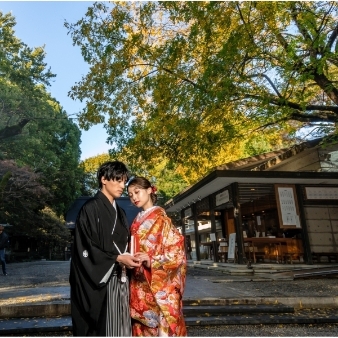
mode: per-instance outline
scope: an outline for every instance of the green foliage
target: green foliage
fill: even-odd
[[[85,196],[90,196],[95,194],[98,189],[98,184],[96,175],[97,171],[101,164],[110,160],[112,160],[111,156],[107,153],[106,154],[102,154],[86,159],[80,163],[80,167],[83,171],[84,172],[83,183],[84,190],[82,195]]]
[[[15,18],[10,14],[4,14],[0,11],[0,159],[0,174],[2,198],[0,204],[0,217],[4,223],[14,224],[13,233],[41,236],[42,229],[48,229],[52,232],[57,232],[60,227],[60,233],[65,231],[62,218],[75,198],[80,195],[82,170],[78,165],[80,157],[80,130],[68,116],[57,101],[48,93],[46,88],[54,76],[44,61],[45,52],[42,47],[32,49],[14,36]],[[65,240],[55,235],[54,238],[63,245]],[[48,210],[48,217],[43,210]]]
[[[98,190],[98,184],[96,176],[97,170],[101,164],[107,161],[118,159],[126,164],[132,175],[143,176],[150,180],[154,184],[157,186],[158,192],[158,204],[162,205],[185,187],[187,183],[179,173],[171,166],[165,160],[159,159],[156,165],[151,166],[146,163],[136,162],[128,162],[122,154],[116,158],[113,157],[108,154],[101,154],[84,160],[80,165],[84,172],[86,177],[85,184],[88,190],[87,195],[92,195]]]
[[[57,247],[61,247],[64,249],[71,239],[70,237],[70,233],[65,224],[63,217],[58,217],[52,209],[47,207],[40,211],[38,216],[40,220],[38,226],[34,229],[34,233],[30,234],[34,236],[37,241],[38,247],[40,248],[40,252],[45,252],[47,257],[52,260],[53,251]],[[64,250],[59,250],[62,252]]]
[[[36,215],[39,210],[44,208],[45,204],[50,197],[50,195],[46,188],[40,183],[40,175],[34,172],[28,167],[18,167],[14,160],[8,160],[4,161],[0,161],[1,195],[0,204],[0,217],[1,223],[7,223],[15,225],[19,232],[24,231],[27,229],[33,229],[36,225]]]
[[[227,1],[197,2],[163,2],[131,2],[97,3],[89,9],[85,17],[74,24],[66,23],[75,45],[80,46],[85,60],[92,65],[90,72],[72,88],[71,97],[87,101],[86,107],[80,115],[81,127],[87,128],[108,118],[106,126],[113,146],[117,152],[127,147],[134,157],[150,162],[156,152],[180,165],[189,166],[198,171],[198,162],[191,160],[191,154],[197,154],[199,159],[219,150],[226,143],[236,142],[256,133],[267,135],[289,132],[291,136],[302,127],[315,125],[330,128],[329,133],[334,132],[338,109],[337,72],[337,2],[231,2]]]
[[[51,73],[50,69],[46,70],[46,65],[44,62],[45,53],[42,47],[32,49],[18,39],[14,34],[14,28],[16,24],[15,18],[9,13],[5,14],[0,11],[0,47],[1,67],[2,77],[6,78],[22,87],[25,86],[28,91],[34,90],[36,84],[41,83],[47,85],[49,85],[51,77],[52,78],[56,76]]]
[[[65,24],[73,38],[74,44],[80,47],[84,58],[91,66],[89,73],[73,86],[69,96],[86,101],[86,107],[80,114],[80,125],[87,130],[91,125],[105,121],[114,156],[122,154],[130,162],[146,163],[148,172],[158,161],[158,157],[175,166],[177,172],[184,180],[192,182],[216,165],[264,150],[269,151],[289,142],[301,128],[310,127],[321,134],[335,133],[338,109],[337,66],[337,2],[231,2],[227,1],[197,2],[163,2],[133,2],[95,3],[78,22]]]
[[[10,178],[12,177],[12,174],[9,170],[8,172],[4,172],[2,178],[1,176],[0,187],[0,193],[3,200],[4,189],[5,190]]]

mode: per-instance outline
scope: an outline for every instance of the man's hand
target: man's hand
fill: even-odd
[[[142,261],[138,258],[128,253],[124,253],[124,254],[118,256],[116,260],[119,264],[124,265],[128,268],[131,269],[136,267],[140,267],[142,263]]]

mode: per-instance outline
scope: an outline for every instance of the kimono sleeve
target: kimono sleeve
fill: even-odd
[[[151,280],[150,287],[162,314],[173,332],[176,332],[177,327],[181,325],[183,316],[182,311],[182,302],[186,279],[186,257],[184,247],[184,238],[174,226],[169,218],[165,217],[160,217],[162,223],[159,239],[161,240],[151,260]]]
[[[159,243],[151,259],[151,266],[152,286],[157,280],[158,285],[166,283],[175,285],[180,287],[180,291],[183,292],[185,286],[186,268],[186,259],[184,243],[184,238],[174,226],[169,218],[165,217],[161,217],[157,221],[162,222],[161,236],[158,237]]]

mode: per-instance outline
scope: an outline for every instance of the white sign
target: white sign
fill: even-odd
[[[185,210],[185,218],[192,216],[192,210],[193,209],[189,208]]]
[[[209,222],[210,223],[203,224],[199,224],[198,227],[199,232],[200,230],[211,229],[211,223]]]
[[[216,195],[216,206],[218,206],[225,203],[229,202],[229,192],[230,191],[226,190],[221,193]]]
[[[261,216],[258,215],[257,218],[257,225],[261,225]]]
[[[337,200],[338,198],[338,188],[332,187],[305,187],[307,200],[308,199],[320,199]]]
[[[230,234],[229,235],[229,242],[228,255],[228,259],[235,259],[235,254],[236,238],[236,233],[232,233]]]
[[[282,221],[283,225],[296,225],[297,223],[297,218],[298,216],[296,210],[296,206],[293,192],[293,188],[289,187],[278,187],[278,191]]]

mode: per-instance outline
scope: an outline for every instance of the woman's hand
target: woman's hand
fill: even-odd
[[[135,256],[137,255],[132,256],[132,255],[128,253],[125,253],[118,256],[116,260],[119,264],[124,265],[128,268],[131,269],[135,268],[136,267],[140,267],[142,263],[141,259],[137,257]]]
[[[150,258],[147,253],[141,252],[136,252],[134,256],[142,262],[144,266],[145,265],[148,268],[150,268],[151,264],[150,263]]]

